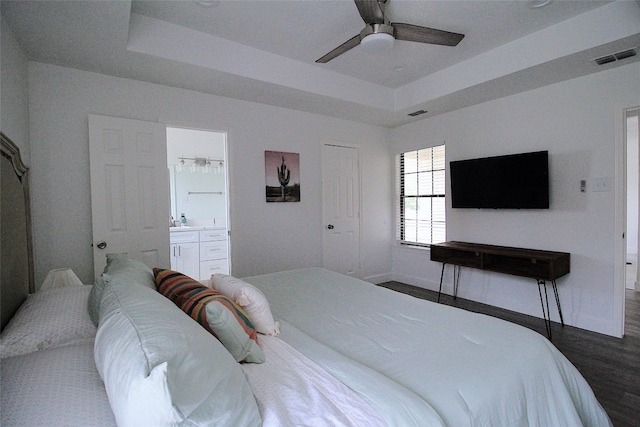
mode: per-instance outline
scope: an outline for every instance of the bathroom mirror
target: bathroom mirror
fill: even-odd
[[[178,226],[182,212],[187,217],[187,225],[194,226],[207,226],[226,227],[227,219],[227,191],[225,155],[226,137],[225,133],[180,128],[167,128],[167,149],[170,184],[171,215]]]

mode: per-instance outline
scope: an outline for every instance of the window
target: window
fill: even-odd
[[[398,184],[397,217],[397,240],[402,244],[429,246],[429,244],[444,242],[446,238],[445,193],[445,145],[402,153],[397,156]]]

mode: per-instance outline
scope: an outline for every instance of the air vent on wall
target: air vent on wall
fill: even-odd
[[[594,59],[592,60],[598,65],[602,65],[613,62],[625,59],[631,57],[636,56],[636,48],[629,49]]]
[[[408,116],[412,116],[413,117],[427,113],[429,111],[423,110],[418,110],[414,112],[408,114]]]

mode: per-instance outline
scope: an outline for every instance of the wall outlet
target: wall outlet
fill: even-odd
[[[585,180],[581,180],[580,183],[580,192],[584,193],[585,191],[586,193],[587,181]]]
[[[611,191],[611,178],[609,177],[598,177],[592,179],[591,187],[593,192],[598,192]]]

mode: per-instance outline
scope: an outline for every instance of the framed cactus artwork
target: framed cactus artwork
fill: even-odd
[[[273,151],[265,151],[265,170],[266,192],[266,202],[300,202],[300,166],[299,153],[293,153]]]

